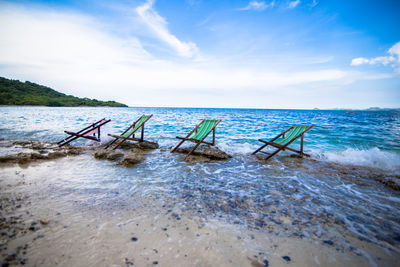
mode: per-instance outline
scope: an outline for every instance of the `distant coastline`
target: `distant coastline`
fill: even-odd
[[[114,101],[100,101],[95,99],[83,98],[79,98],[74,96],[61,93],[49,87],[27,81],[22,83],[18,80],[13,80],[0,77],[0,105],[15,106],[40,106],[63,107],[80,107],[85,106],[94,107],[98,106],[119,107],[127,107],[127,105]]]

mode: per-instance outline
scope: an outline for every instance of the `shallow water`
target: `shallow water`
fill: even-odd
[[[373,265],[380,261],[349,240],[354,239],[374,247],[388,251],[389,258],[400,245],[400,193],[372,179],[378,175],[398,176],[400,162],[400,112],[294,111],[266,110],[137,108],[74,108],[0,107],[1,117],[0,137],[8,139],[57,141],[63,138],[63,129],[76,130],[103,117],[113,119],[103,130],[103,134],[120,132],[136,118],[143,114],[155,114],[146,125],[146,139],[159,141],[160,148],[147,154],[145,161],[132,168],[127,168],[108,161],[97,161],[89,154],[66,158],[16,170],[10,167],[2,167],[1,178],[6,180],[17,172],[39,184],[32,192],[38,199],[51,197],[62,206],[68,203],[81,212],[96,210],[106,216],[118,212],[155,209],[157,214],[172,211],[185,218],[217,222],[260,231],[283,238],[290,238],[321,242],[329,240],[334,243],[334,249],[348,253],[358,253]],[[223,119],[217,131],[217,145],[234,156],[230,160],[201,163],[190,163],[182,160],[182,155],[168,153],[169,148],[176,143],[175,136],[188,132],[203,118]],[[316,125],[305,137],[305,149],[313,154],[311,159],[291,158],[288,153],[281,153],[275,158],[266,162],[248,154],[259,145],[256,139],[272,137],[292,124],[311,124]],[[18,148],[3,148],[2,153],[19,152]],[[80,140],[74,144],[85,146],[93,143]]]
[[[225,151],[235,154],[247,154],[255,150],[259,145],[258,138],[270,139],[294,124],[311,124],[315,125],[313,129],[307,133],[305,140],[305,149],[316,158],[341,163],[347,163],[364,166],[370,166],[400,173],[400,111],[352,111],[298,110],[221,109],[171,108],[108,108],[104,107],[92,108],[86,107],[82,108],[20,107],[4,107],[0,108],[0,138],[26,140],[58,141],[65,137],[64,130],[78,130],[104,117],[113,120],[103,128],[103,141],[109,140],[107,133],[119,134],[142,114],[155,114],[146,125],[146,139],[159,141],[161,147],[168,148],[176,143],[175,137],[183,135],[188,132],[204,118],[223,120],[217,128],[217,145]],[[78,140],[73,144],[84,145],[88,143],[83,140]]]

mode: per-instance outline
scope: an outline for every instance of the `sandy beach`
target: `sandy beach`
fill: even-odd
[[[85,174],[87,161],[102,162],[94,158],[94,150],[69,147],[62,152],[64,156],[57,159],[36,159],[29,163],[2,163],[0,178],[1,219],[0,256],[3,266],[19,265],[40,266],[218,266],[338,266],[346,265],[357,266],[395,266],[399,255],[398,248],[390,245],[391,241],[378,243],[365,240],[345,231],[343,227],[333,227],[336,223],[325,218],[323,233],[316,231],[308,235],[292,229],[296,222],[296,217],[281,210],[272,211],[271,221],[263,220],[253,223],[243,223],[234,219],[230,220],[228,208],[221,208],[222,213],[204,214],[196,212],[186,202],[176,203],[172,197],[157,201],[157,196],[144,198],[133,193],[128,200],[117,195],[107,201],[101,201],[102,193],[88,189],[84,194],[79,190],[74,189],[74,183],[86,183],[72,178],[68,187],[57,178],[65,172],[70,176],[88,177],[94,174]],[[16,149],[24,146],[13,144],[6,149]],[[73,155],[67,151],[81,151]],[[302,227],[307,230],[307,222]],[[277,196],[283,192],[274,192]],[[326,234],[325,229],[332,232]],[[198,209],[202,208],[198,202]],[[48,146],[41,144],[42,148]]]

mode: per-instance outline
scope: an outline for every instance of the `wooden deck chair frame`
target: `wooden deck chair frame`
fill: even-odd
[[[149,141],[144,140],[144,126],[147,121],[154,115],[152,114],[148,116],[148,117],[140,126],[140,127],[136,129],[136,130],[126,137],[121,136],[123,135],[129,131],[129,130],[134,128],[138,122],[142,119],[143,116],[147,116],[145,115],[143,115],[132,124],[131,126],[118,136],[119,135],[107,134],[110,136],[114,137],[115,139],[104,148],[106,149],[113,145],[117,140],[121,139],[121,141],[112,149],[114,150],[120,146],[126,141],[128,140],[141,142],[145,141],[149,143],[154,143]],[[135,138],[135,134],[141,127],[141,137],[139,138]]]
[[[201,143],[202,143],[213,146],[215,145],[215,129],[217,125],[221,122],[221,120],[217,120],[216,124],[211,128],[201,140],[198,140],[189,138],[189,136],[195,132],[197,132],[197,130],[202,124],[202,123],[206,121],[207,120],[203,119],[186,137],[181,137],[177,136],[176,138],[181,140],[176,147],[171,150],[171,153],[173,153],[186,141],[190,141],[196,143],[196,144],[189,152],[186,156],[185,159],[187,159],[198,147]],[[204,141],[204,139],[211,133],[209,132],[213,132],[212,143]]]
[[[69,135],[69,136],[65,138],[57,143],[59,147],[61,147],[79,138],[83,138],[88,139],[95,141],[100,142],[100,130],[101,126],[102,126],[111,121],[112,120],[107,120],[104,118],[92,124],[77,132],[65,131],[64,132]],[[88,135],[92,133],[95,135]],[[97,136],[96,138],[96,134],[97,132]]]
[[[302,132],[297,134],[297,135],[284,145],[279,144],[274,142],[276,140],[280,137],[285,138],[285,134],[295,127],[299,126],[297,125],[292,125],[292,126],[275,137],[269,141],[264,141],[266,140],[259,139],[259,141],[264,143],[266,143],[252,153],[253,155],[257,153],[260,153],[268,155],[267,156],[265,160],[268,160],[279,152],[283,150],[287,150],[298,153],[302,156],[306,156],[308,157],[311,156],[303,152],[304,143],[304,134],[312,128],[313,128],[313,125],[305,126],[306,127]],[[300,137],[301,138],[300,149],[301,150],[296,150],[292,148],[288,147],[288,146],[299,138]],[[262,151],[260,151],[269,145],[274,147],[278,149],[271,153],[269,153]]]

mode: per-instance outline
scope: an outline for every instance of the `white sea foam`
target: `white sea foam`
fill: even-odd
[[[371,149],[365,150],[350,148],[343,151],[335,152],[317,152],[315,151],[312,153],[314,157],[324,160],[345,164],[355,165],[362,166],[366,166],[395,172],[400,174],[400,155],[393,152],[383,151],[376,147]]]
[[[220,142],[216,145],[224,151],[231,154],[250,154],[255,151],[258,147],[250,144],[248,143],[237,143],[226,141],[222,141]]]

